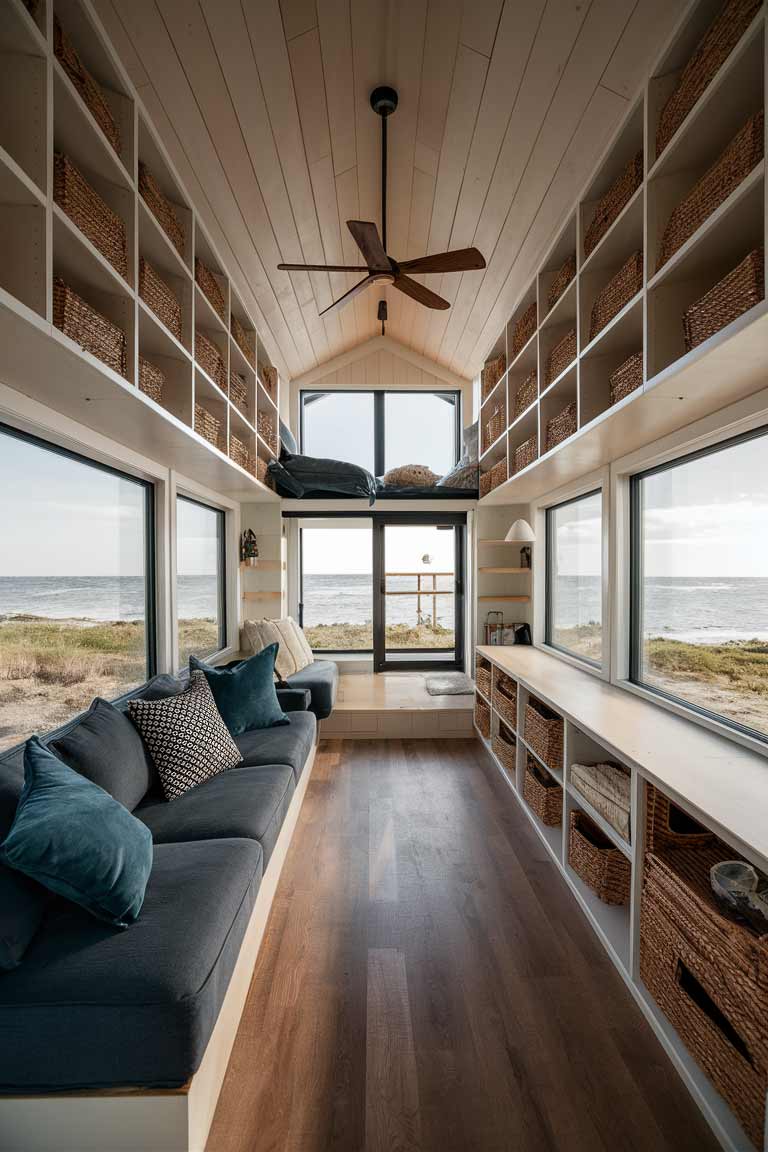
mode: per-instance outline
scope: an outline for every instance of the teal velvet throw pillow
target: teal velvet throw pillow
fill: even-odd
[[[204,672],[218,709],[230,733],[235,736],[247,730],[267,728],[290,723],[279,705],[274,682],[274,667],[278,646],[274,643],[267,646],[255,655],[242,661],[230,668],[217,668],[204,663],[194,656],[190,656],[190,672],[200,670]]]
[[[126,927],[139,916],[152,865],[153,850],[150,830],[103,789],[69,767],[44,747],[36,736],[27,741],[24,758],[25,781],[11,829],[0,847],[0,860],[51,890],[82,906],[94,916],[117,927]]]

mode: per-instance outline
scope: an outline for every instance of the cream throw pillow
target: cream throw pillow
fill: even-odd
[[[295,631],[299,645],[304,653],[305,663],[305,667],[314,662],[315,656],[302,628],[292,617],[288,617]]]
[[[296,662],[282,635],[275,622],[265,619],[255,621],[244,621],[244,628],[248,641],[254,653],[260,652],[271,643],[277,643],[278,647],[275,664],[275,671],[280,680],[286,679],[297,671]]]
[[[279,631],[281,648],[284,644],[294,665],[294,671],[299,671],[306,666],[307,662],[304,651],[299,642],[295,626],[291,618],[283,618],[270,621]]]

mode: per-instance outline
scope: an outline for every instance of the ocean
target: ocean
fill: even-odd
[[[768,578],[688,578],[656,577],[646,580],[645,633],[697,643],[714,643],[755,638],[768,640]],[[144,592],[141,578],[71,577],[0,577],[0,617],[26,614],[55,618],[81,618],[101,621],[142,619],[144,612]],[[372,619],[371,575],[308,575],[304,577],[304,624],[365,623]],[[600,590],[598,578],[559,577],[559,626],[565,628],[594,621],[600,616]],[[215,577],[183,575],[178,582],[179,617],[186,619],[213,618],[216,612],[217,597]],[[415,596],[390,597],[387,608],[389,623],[414,623],[416,607]],[[453,627],[453,598],[440,596],[437,601],[439,624]],[[406,590],[413,588],[413,578],[389,577],[389,589]],[[431,614],[432,598],[423,596],[422,612]],[[450,578],[438,579],[438,588],[451,588]]]

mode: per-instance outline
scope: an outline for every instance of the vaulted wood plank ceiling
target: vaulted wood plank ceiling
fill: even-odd
[[[682,9],[685,0],[96,0],[96,7],[241,290],[274,355],[293,377],[378,333],[377,300],[388,298],[388,335],[466,376],[473,376],[644,77]],[[372,288],[343,310],[321,319],[319,312],[355,283],[356,275],[278,272],[278,262],[358,263],[359,254],[344,223],[349,217],[380,221],[379,121],[368,105],[371,88],[384,82],[397,88],[401,99],[389,132],[388,249],[399,260],[474,243],[488,260],[484,271],[421,278],[453,304],[449,311],[429,312],[390,287]]]

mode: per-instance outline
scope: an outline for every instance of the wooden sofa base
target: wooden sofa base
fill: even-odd
[[[313,767],[315,752],[313,748],[297,787],[264,876],[222,1007],[200,1067],[188,1084],[174,1091],[131,1089],[0,1098],[0,1148],[21,1152],[203,1152],[245,1003],[275,892],[293,835]]]

